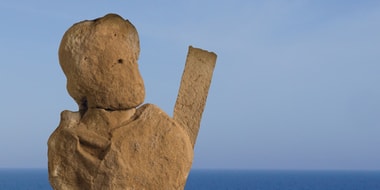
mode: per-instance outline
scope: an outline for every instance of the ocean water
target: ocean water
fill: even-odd
[[[190,173],[185,190],[204,190],[208,189],[233,190],[380,190],[380,171],[292,171],[246,170],[194,170]]]
[[[238,170],[192,170],[189,176],[185,190],[380,190],[380,171],[282,171]],[[0,169],[0,190],[51,190],[48,180],[47,169]]]
[[[0,190],[50,190],[52,189],[48,181],[48,176],[47,169],[0,169]]]

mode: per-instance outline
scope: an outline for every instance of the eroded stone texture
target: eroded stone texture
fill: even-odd
[[[60,64],[67,78],[67,88],[69,93],[75,100],[80,105],[81,109],[92,108],[98,108],[114,110],[133,108],[143,103],[145,96],[144,84],[138,69],[139,43],[138,33],[133,25],[128,21],[115,14],[109,14],[102,18],[91,21],[85,21],[75,24],[64,34],[59,50],[59,58]]]
[[[198,48],[194,48],[190,46],[187,57],[184,72],[182,78],[178,95],[174,110],[173,118],[181,124],[185,129],[188,133],[192,144],[194,147],[198,133],[202,116],[206,102],[209,89],[211,82],[212,77],[216,62],[217,57],[215,53],[206,51]]]
[[[49,179],[54,189],[78,190],[85,189],[183,189],[192,164],[193,150],[186,132],[173,120],[159,108],[151,104],[146,104],[136,110],[108,111],[101,109],[89,109],[81,119],[79,113],[64,111],[61,115],[61,122],[59,126],[49,139]]]
[[[145,104],[139,107],[143,102],[145,95],[143,81],[139,73],[137,62],[139,51],[139,42],[137,32],[131,22],[123,20],[119,15],[111,14],[93,21],[84,21],[74,25],[64,34],[59,51],[60,64],[67,78],[67,88],[69,93],[79,105],[79,112],[63,111],[61,115],[61,120],[59,125],[48,140],[48,158],[49,180],[53,188],[57,190],[134,189],[139,190],[148,189],[184,189],[187,177],[191,167],[193,156],[193,149],[208,91],[215,62],[216,54],[190,47],[185,70],[175,109],[175,119],[171,118],[159,108],[152,104]]]

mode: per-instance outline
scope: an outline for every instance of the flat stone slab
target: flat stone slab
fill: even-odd
[[[190,46],[189,49],[186,61],[184,72],[182,76],[180,87],[174,110],[173,118],[183,126],[189,135],[192,144],[194,147],[198,133],[202,116],[205,106],[211,82],[212,77],[216,62],[217,55],[215,53],[206,51],[198,48],[194,48]]]

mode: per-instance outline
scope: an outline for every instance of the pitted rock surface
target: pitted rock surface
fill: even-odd
[[[107,111],[100,109],[90,109],[80,120],[80,113],[65,111],[61,113],[61,122],[59,126],[49,139],[49,179],[54,189],[80,190],[85,189],[170,189],[183,189],[190,169],[193,157],[193,150],[188,135],[178,123],[174,121],[159,108],[151,104],[146,104],[136,110],[120,111]]]
[[[91,21],[82,21],[72,26],[64,35],[59,50],[59,58],[61,67],[67,79],[67,90],[80,107],[78,112],[62,111],[60,124],[48,139],[48,166],[50,183],[55,190],[96,190],[100,189],[115,190],[145,190],[158,189],[169,190],[184,189],[192,163],[194,146],[200,125],[201,116],[203,112],[216,60],[216,54],[199,49],[190,47],[185,70],[180,89],[174,112],[174,120],[158,107],[152,104],[141,105],[144,101],[145,93],[143,81],[138,69],[139,45],[139,39],[136,29],[130,22],[115,14],[110,14]]]
[[[64,34],[59,50],[59,58],[60,64],[67,78],[67,88],[69,93],[75,100],[82,109],[93,108],[99,108],[113,110],[127,109],[136,107],[144,102],[145,92],[143,80],[138,70],[139,44],[138,34],[135,28],[130,22],[115,14],[109,14],[104,17],[91,21],[86,21],[80,22],[74,25]]]

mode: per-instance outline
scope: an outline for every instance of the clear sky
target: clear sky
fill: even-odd
[[[103,16],[108,13],[116,13],[131,21],[139,32],[141,46],[140,69],[145,82],[147,95],[146,102],[154,103],[171,115],[173,110],[186,57],[188,44],[218,53],[218,59],[196,147],[193,168],[285,169],[380,169],[380,1],[374,0],[270,0],[260,1],[252,0],[132,1],[68,0],[62,1],[40,0],[3,0],[0,4],[1,27],[0,32],[0,152],[0,167],[47,167],[47,139],[59,123],[61,110],[77,110],[77,106],[66,91],[66,80],[58,62],[57,50],[64,32],[74,23]]]

